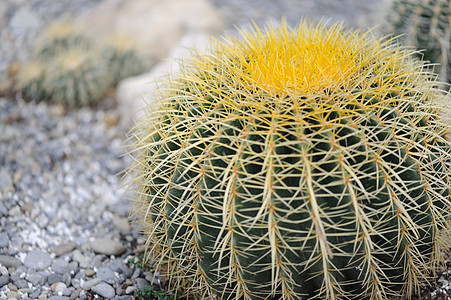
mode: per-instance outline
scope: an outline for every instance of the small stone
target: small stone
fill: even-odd
[[[100,296],[105,298],[110,299],[115,296],[115,291],[113,287],[106,283],[100,283],[92,288],[92,291]]]
[[[67,288],[66,284],[65,284],[62,282],[57,282],[51,285],[51,290],[54,292],[61,292],[65,289]]]
[[[18,290],[17,286],[13,285],[15,284],[9,283],[8,285],[8,289],[11,291],[17,291]]]
[[[52,264],[52,270],[56,272],[58,274],[63,274],[68,273],[70,272],[69,265],[68,267],[69,263],[66,260],[62,259],[56,259]]]
[[[3,276],[0,276],[0,288],[1,288],[9,283],[9,276],[5,275],[1,275]]]
[[[135,283],[138,289],[141,289],[145,287],[150,285],[150,283],[146,280],[142,278],[137,278],[135,281]]]
[[[51,273],[48,278],[48,284],[52,285],[54,283],[63,281],[62,280],[62,276],[59,275],[55,273]]]
[[[68,253],[74,250],[77,246],[78,245],[74,242],[66,242],[68,243],[63,243],[51,248],[51,252],[55,254],[56,257],[58,257]]]
[[[141,274],[141,269],[137,268],[138,269],[135,269],[131,277],[133,279],[134,279],[138,278]]]
[[[28,288],[29,287],[28,284],[29,284],[26,280],[22,279],[21,279],[14,281],[14,284],[20,289]]]
[[[126,265],[122,260],[118,259],[113,259],[115,260],[111,260],[109,265],[107,266],[112,270],[120,274],[124,274],[124,276],[128,277],[133,274],[133,270]]]
[[[34,290],[30,288],[21,288],[23,289],[19,289],[18,292],[18,293],[25,294],[30,294],[34,292]]]
[[[28,282],[29,282],[34,286],[35,286],[41,283],[43,279],[43,275],[42,275],[38,273],[34,273],[30,274],[27,274],[25,278]]]
[[[63,274],[62,278],[62,282],[66,284],[66,286],[70,286],[71,282],[71,277],[69,273],[64,273],[66,274]]]
[[[7,194],[9,192],[14,192],[15,188],[14,190],[13,180],[11,176],[6,170],[2,169],[1,171],[0,169],[0,191],[1,191],[5,194]]]
[[[77,299],[79,297],[80,293],[83,290],[79,289],[77,289],[73,291],[70,296],[70,299],[73,300]]]
[[[121,254],[125,252],[125,247],[119,242],[117,242],[107,238],[97,238],[92,242],[91,241],[90,246],[96,253],[108,255],[114,255],[116,256]]]
[[[38,290],[35,290],[27,296],[29,296],[29,298],[34,299],[39,299],[39,296],[41,291],[37,289]]]
[[[86,291],[90,290],[92,287],[102,282],[103,281],[99,278],[95,278],[81,283],[81,287]]]
[[[128,286],[125,291],[126,294],[132,294],[135,290],[139,289],[135,286]]]
[[[108,283],[112,284],[114,283],[115,275],[113,271],[107,267],[99,267],[97,271],[97,277]]]
[[[72,278],[74,279],[71,279],[71,284],[74,288],[79,289],[81,287],[80,282],[80,280],[76,278]]]
[[[150,273],[149,275],[148,273],[145,277],[145,278],[151,285],[156,284],[158,284],[157,280],[158,280],[156,276],[154,274]]]
[[[73,274],[77,273],[78,271],[78,262],[74,261],[70,262],[68,266],[70,270],[70,273]]]
[[[49,300],[70,300],[70,298],[66,296],[51,296],[51,297],[47,299]]]
[[[119,296],[115,299],[118,300],[131,300],[135,299],[133,297],[128,295],[123,295],[125,296]]]
[[[90,277],[96,274],[96,272],[94,270],[90,269],[86,269],[84,272],[84,274],[88,277]]]
[[[0,265],[0,275],[9,275],[9,272],[7,268],[2,265]]]
[[[18,10],[12,17],[9,24],[13,29],[34,29],[39,27],[41,23],[39,18],[38,15],[28,8],[27,7],[23,7]]]
[[[108,113],[103,117],[103,121],[107,126],[109,128],[113,127],[118,125],[119,121],[119,117],[115,115]]]
[[[20,298],[19,294],[15,291],[11,291],[9,292],[8,292],[7,296],[8,300],[11,299],[20,299]]]
[[[10,242],[7,234],[5,233],[0,233],[0,248],[3,248],[8,247]]]
[[[47,294],[41,294],[38,298],[38,300],[47,300],[48,298],[47,299]]]
[[[29,268],[33,268],[39,270],[43,270],[47,268],[52,264],[52,260],[49,254],[41,250],[33,250],[28,253],[25,259],[24,264]]]
[[[55,105],[53,105],[49,106],[49,110],[50,114],[57,116],[63,116],[67,114],[67,110],[63,105],[57,104]]]
[[[73,253],[73,260],[78,262],[80,267],[83,268],[88,268],[91,266],[92,262],[92,258],[85,256],[78,250],[75,250]]]
[[[115,227],[122,232],[126,232],[130,231],[130,225],[128,219],[129,218],[122,218],[118,216],[115,216],[112,221]]]
[[[73,290],[73,287],[72,289],[70,288],[65,288],[62,293],[64,297],[65,296],[70,296]]]
[[[12,256],[4,255],[0,255],[0,264],[6,267],[7,268],[14,267],[16,268],[22,265],[22,262],[18,259]]]

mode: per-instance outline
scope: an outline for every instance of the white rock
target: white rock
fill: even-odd
[[[149,57],[158,59],[165,57],[170,50],[186,32],[201,32],[209,34],[219,33],[223,28],[223,23],[220,15],[209,1],[205,0],[135,0],[131,1],[115,0],[104,0],[86,14],[77,18],[78,24],[88,32],[92,34],[97,38],[111,34],[124,34],[136,41]]]
[[[124,247],[120,242],[116,241],[106,238],[96,238],[95,240],[90,243],[88,243],[88,246],[95,252],[100,254],[111,255],[119,255],[126,251]]]
[[[38,16],[32,11],[28,8],[27,7],[23,7],[18,10],[13,16],[10,21],[10,24],[11,28],[16,29],[37,29],[40,25],[40,21]]]
[[[172,51],[165,60],[163,60],[148,73],[137,76],[124,79],[119,83],[116,94],[117,99],[121,116],[121,123],[125,126],[133,125],[133,121],[140,119],[145,111],[142,109],[155,102],[155,94],[151,93],[158,88],[159,84],[158,80],[164,80],[168,73],[175,74],[180,71],[183,58],[188,58],[191,54],[193,50],[200,51],[207,49],[210,45],[209,38],[203,34],[195,33],[187,33],[179,42],[177,46]]]

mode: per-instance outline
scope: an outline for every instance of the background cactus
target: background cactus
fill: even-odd
[[[443,93],[436,88],[434,78],[410,52],[370,34],[343,30],[340,26],[308,25],[302,22],[296,30],[285,25],[262,32],[257,28],[223,42],[216,41],[208,54],[197,53],[180,75],[169,80],[167,88],[161,91],[160,100],[137,125],[131,135],[134,163],[129,172],[138,190],[132,212],[148,237],[148,257],[169,280],[171,289],[183,289],[200,297],[216,295],[221,299],[247,299],[270,298],[293,299],[384,299],[402,294],[410,297],[443,263],[441,252],[449,246],[451,150],[446,137],[450,129],[441,118],[445,105]]]
[[[114,35],[106,40],[104,44],[103,52],[108,62],[108,68],[110,69],[110,73],[114,76],[113,82],[115,85],[124,78],[139,74],[145,71],[148,65],[143,57],[137,50],[135,42],[130,38],[124,35]]]
[[[143,71],[149,65],[138,52],[132,40],[125,36],[113,36],[107,39],[99,41],[94,41],[86,35],[80,32],[77,27],[69,23],[57,22],[50,25],[37,40],[31,61],[24,64],[17,77],[17,89],[22,91],[24,97],[38,100],[47,99],[74,107],[93,105],[102,100],[109,89],[114,87],[120,80],[126,77],[135,75]]]
[[[95,52],[90,52],[85,49],[73,48],[58,54],[51,63],[47,66],[43,85],[52,101],[62,103],[67,106],[76,107],[93,105],[103,98],[110,86],[112,80],[111,75],[107,72],[106,61],[99,59],[99,55]]]
[[[49,60],[53,59],[55,55],[73,48],[84,48],[92,50],[93,45],[93,41],[80,31],[79,27],[67,22],[53,22],[47,26],[37,40],[35,47],[32,52],[35,59],[44,60]]]
[[[42,63],[37,61],[34,61],[21,65],[16,76],[17,78],[16,85],[16,89],[22,91],[23,96],[28,99],[41,99],[47,96],[47,92],[45,90],[43,86],[44,74],[44,67]]]
[[[451,2],[448,0],[395,0],[389,13],[388,12],[389,26],[388,31],[396,35],[400,35],[401,42],[408,46],[412,46],[419,50],[424,50],[421,54],[427,60],[440,65],[436,67],[437,74],[440,74],[440,79],[445,82],[451,83]]]

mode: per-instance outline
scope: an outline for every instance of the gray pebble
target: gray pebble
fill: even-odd
[[[96,238],[92,243],[91,241],[90,246],[96,253],[108,255],[119,255],[125,252],[125,247],[119,242],[106,238]]]
[[[78,271],[78,263],[75,261],[71,261],[73,262],[70,262],[68,266],[70,270],[71,275],[72,274],[76,274]]]
[[[72,292],[70,296],[70,299],[73,300],[77,299],[79,296],[81,291],[83,291],[82,289],[78,289],[78,288]]]
[[[53,284],[57,282],[61,282],[62,280],[62,276],[59,275],[55,273],[51,273],[48,278],[47,280],[48,284],[52,285]]]
[[[52,263],[52,259],[49,254],[41,250],[31,250],[27,255],[24,262],[25,266],[29,268],[34,268],[39,270],[43,270],[49,267]]]
[[[71,281],[71,277],[69,273],[64,273],[66,274],[63,274],[62,278],[62,282],[63,282],[68,286],[70,286]]]
[[[19,294],[15,291],[11,291],[9,292],[8,292],[7,296],[8,300],[13,299],[20,299],[20,298]]]
[[[128,295],[123,295],[125,296],[119,296],[115,299],[118,300],[131,300],[135,299],[133,297]]]
[[[128,286],[125,291],[126,294],[130,294],[134,292],[134,291],[138,289],[136,286]]]
[[[76,248],[77,246],[78,245],[74,242],[66,242],[68,243],[63,243],[51,248],[51,252],[55,254],[56,257],[61,256],[70,252]]]
[[[1,191],[5,194],[7,194],[9,192],[14,192],[13,180],[10,174],[4,169],[3,169],[1,170],[0,171],[0,191]]]
[[[25,266],[21,266],[17,268],[16,269],[16,270],[11,273],[11,276],[10,276],[13,281],[17,281],[25,277],[27,272],[27,270]],[[32,273],[31,269],[29,272],[30,273]]]
[[[115,275],[113,271],[107,267],[101,267],[99,268],[98,268],[96,276],[106,282],[112,284],[114,283]]]
[[[73,287],[72,289],[70,288],[65,288],[63,291],[63,296],[70,296],[72,294],[73,290]]]
[[[47,299],[48,300],[70,300],[70,297],[64,296],[52,296]]]
[[[71,279],[71,285],[77,289],[79,289],[81,287],[80,282],[80,280],[76,278],[72,278],[74,279]]]
[[[37,273],[33,273],[31,274],[27,274],[25,278],[28,282],[29,282],[34,286],[38,285],[39,284],[43,285],[42,281],[44,276],[41,274]]]
[[[3,248],[8,247],[10,242],[9,239],[8,235],[5,233],[0,233],[0,248]]]
[[[73,253],[73,260],[78,262],[80,267],[83,268],[87,268],[91,266],[92,262],[92,258],[85,256],[78,250],[75,250]]]
[[[136,279],[135,280],[135,284],[139,290],[140,289],[141,289],[145,287],[150,285],[150,283],[146,280],[142,278],[138,278]]]
[[[115,291],[113,287],[106,283],[100,283],[92,288],[92,291],[100,296],[110,299],[115,296]]]
[[[21,288],[23,289],[19,289],[18,292],[18,293],[25,294],[30,294],[34,292],[34,290],[30,288]]]
[[[133,274],[133,270],[126,265],[122,260],[118,259],[113,259],[115,260],[111,260],[109,265],[107,266],[112,270],[120,274],[124,274],[124,276],[128,277],[132,275]]]
[[[28,284],[30,284],[24,279],[20,279],[15,281],[14,280],[14,284],[20,289],[24,289],[29,288]]]
[[[0,276],[0,288],[1,288],[9,283],[9,276],[5,275],[1,275],[3,276]]]
[[[69,273],[70,271],[69,264],[66,260],[59,258],[61,259],[55,259],[52,264],[52,270],[56,272],[58,274],[62,274]]]
[[[13,283],[9,283],[8,286],[9,290],[12,291],[17,291],[18,290],[17,285],[16,287]]]
[[[94,286],[102,282],[103,281],[99,278],[96,278],[89,280],[82,283],[81,286],[85,291],[89,290]]]
[[[22,265],[22,262],[18,259],[12,256],[6,255],[0,255],[0,264],[8,268],[13,267],[18,267]]]
[[[133,279],[134,279],[138,278],[141,274],[141,269],[137,268],[138,269],[135,269],[131,277]]]
[[[27,7],[24,7],[15,12],[10,21],[9,26],[14,29],[21,29],[19,30],[28,29],[35,29],[39,27],[41,21],[38,15]]]
[[[34,299],[38,299],[38,298],[40,295],[40,290],[37,289],[28,295],[30,297],[28,298]]]

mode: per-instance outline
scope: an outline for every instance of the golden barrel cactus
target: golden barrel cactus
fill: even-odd
[[[212,42],[210,51],[195,53],[178,76],[173,76],[159,92],[159,100],[138,123],[130,135],[134,163],[128,171],[137,190],[132,213],[140,223],[147,238],[147,257],[169,281],[169,288],[202,297],[226,299],[387,299],[391,297],[418,293],[423,282],[443,265],[442,253],[449,245],[451,150],[447,137],[450,128],[443,119],[447,95],[437,89],[434,77],[409,51],[371,34],[347,30],[336,24],[329,27],[301,22],[297,28],[289,28],[284,22],[279,26],[240,32],[240,36]]]

